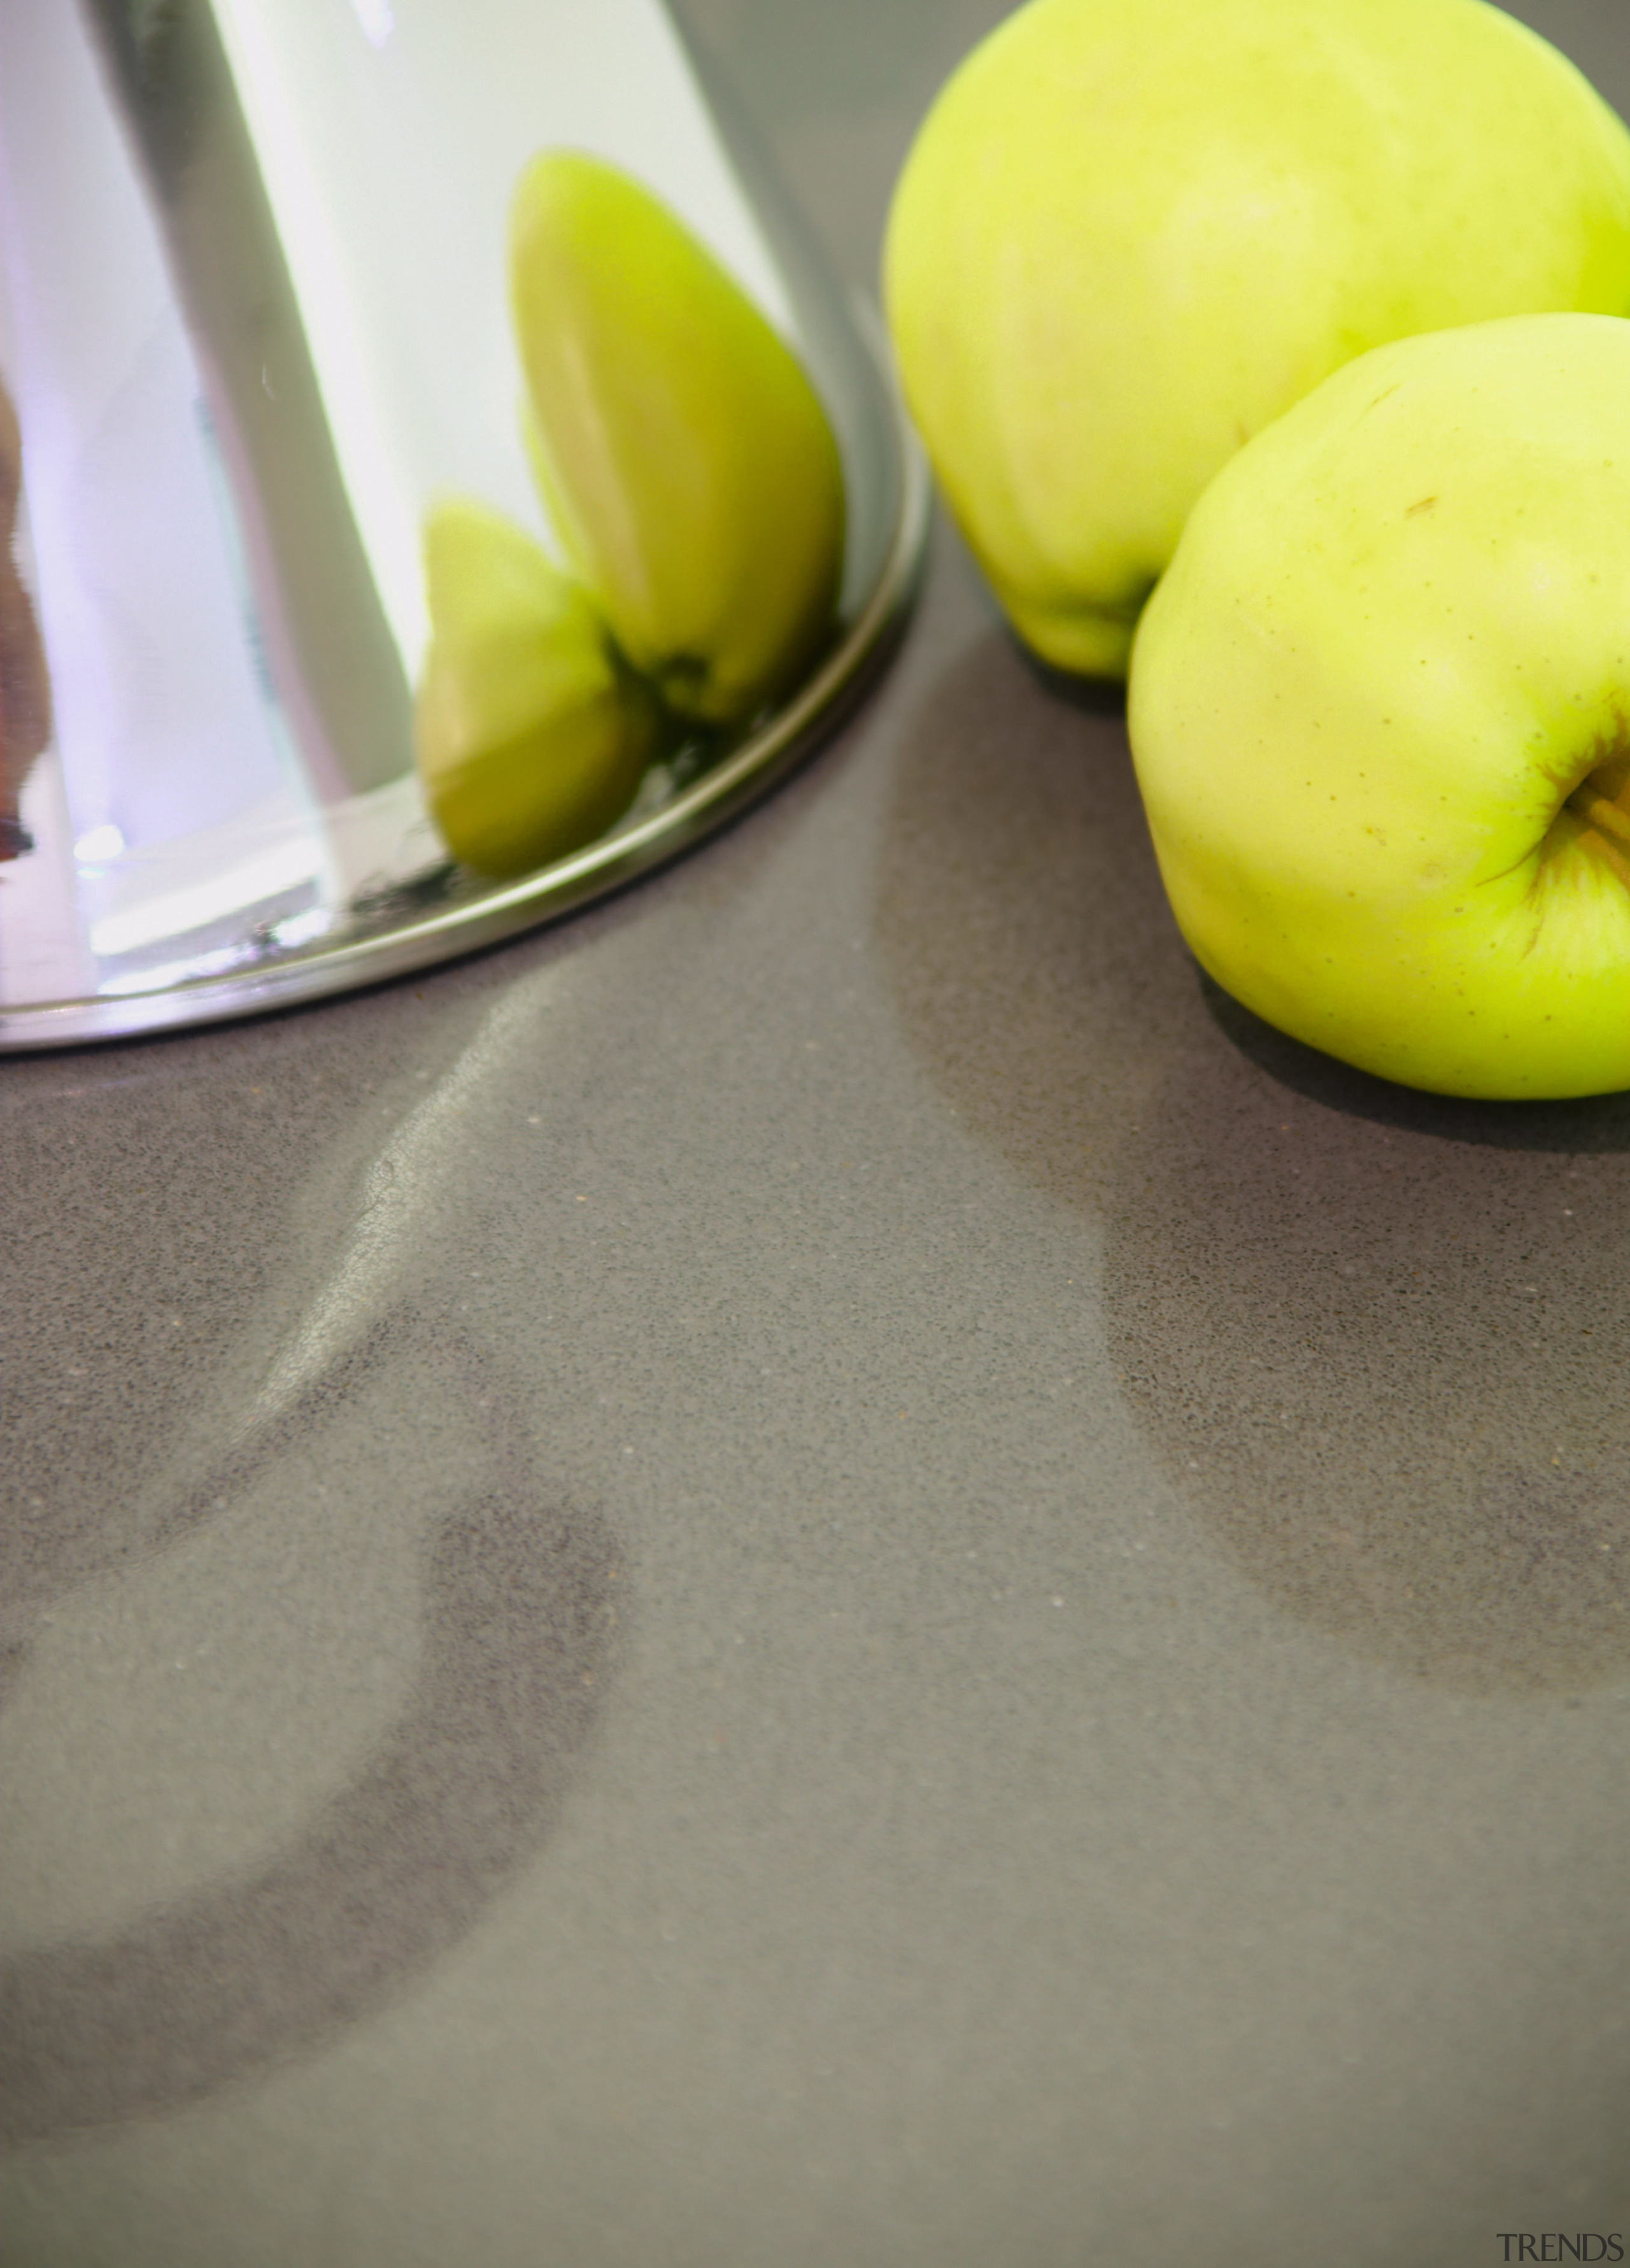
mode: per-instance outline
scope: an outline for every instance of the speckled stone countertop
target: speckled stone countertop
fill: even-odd
[[[954,541],[939,536],[916,628],[876,697],[781,795],[672,871],[586,917],[417,981],[278,1020],[0,1069],[3,1496],[9,1565],[0,1724],[0,2072],[13,2146],[0,2205],[4,2268],[1475,2268],[1509,2231],[1630,2231],[1630,1099],[1517,1111],[1440,1104],[1360,1079],[1272,1036],[1201,984],[1163,908],[1115,713],[1063,696],[1019,659]],[[931,89],[997,11],[986,0],[697,4],[840,262],[869,274],[889,182]],[[1630,109],[1630,20],[1612,0],[1524,10]]]

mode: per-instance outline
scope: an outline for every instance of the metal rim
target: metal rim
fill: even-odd
[[[0,1011],[0,1052],[34,1051],[239,1020],[365,988],[446,961],[549,923],[619,890],[693,848],[762,797],[809,754],[869,681],[870,670],[884,662],[912,600],[926,538],[932,493],[926,461],[893,387],[889,388],[898,454],[899,495],[889,544],[874,584],[839,643],[798,696],[739,747],[656,812],[520,880],[461,904],[423,911],[381,931],[149,991],[45,1002]]]

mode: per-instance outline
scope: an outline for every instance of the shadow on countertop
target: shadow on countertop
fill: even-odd
[[[523,1397],[440,1300],[393,1274],[393,1250],[424,1228],[368,1210],[369,1176],[411,1157],[411,1129],[479,1026],[490,990],[479,971],[440,988],[432,1014],[408,986],[329,1014],[321,1056],[298,1019],[18,1067],[0,1098],[9,1174],[1,1193],[8,1266],[1,1278],[0,1702],[26,1681],[36,1618],[60,1599],[175,1553],[278,1470],[321,1469],[328,1429],[378,1391],[448,1486],[419,1544],[417,1670],[402,1711],[344,1785],[259,1867],[208,1881],[103,1936],[28,1945],[0,1962],[0,2139],[41,2140],[172,2110],[323,2043],[402,1992],[475,1926],[498,1889],[549,1837],[615,1674],[610,1602],[624,1591],[609,1525],[595,1507],[564,1504],[534,1464]],[[341,1286],[348,1322],[284,1400],[262,1395],[290,1337]],[[454,1419],[468,1449],[449,1463],[446,1426]]]
[[[1630,1439],[1618,1391],[1630,1351],[1630,1097],[1504,1107],[1423,1096],[1346,1069],[1274,1033],[1198,976],[1165,909],[1120,722],[1110,703],[1066,700],[993,633],[930,698],[904,757],[881,865],[876,931],[904,1027],[951,1108],[1017,1171],[1105,1226],[1104,1308],[1117,1379],[1162,1470],[1231,1558],[1284,1609],[1367,1657],[1460,1691],[1573,1694],[1630,1674]]]
[[[172,1536],[225,1509],[281,1452],[321,1444],[322,1423],[382,1365],[414,1359],[480,1407],[491,1448],[486,1469],[436,1524],[424,1555],[419,1669],[409,1706],[357,1776],[260,1872],[203,1886],[104,1940],[45,1944],[0,1961],[0,2140],[42,2140],[174,2110],[325,2041],[387,2002],[471,1930],[500,1885],[547,1840],[599,1711],[609,1663],[609,1588],[617,1572],[610,1535],[600,1516],[552,1506],[527,1466],[519,1419],[467,1342],[397,1319],[292,1408],[271,1433],[206,1476]],[[26,1664],[26,1639],[13,1638],[8,1660],[14,1680]]]
[[[1110,1147],[1159,1070],[1162,1046],[1192,1013],[1192,976],[1165,905],[1130,764],[1120,705],[1095,685],[1066,693],[994,628],[948,672],[918,718],[902,760],[878,868],[876,944],[906,1031],[946,1100],[968,1125],[1031,1179],[1066,1203],[1092,1205],[1100,1200]]]

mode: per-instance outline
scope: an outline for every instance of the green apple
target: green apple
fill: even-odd
[[[662,727],[656,703],[617,655],[595,608],[522,531],[481,504],[452,499],[428,514],[423,540],[432,634],[416,699],[416,741],[419,770],[433,818],[454,857],[493,877],[520,874],[593,841],[623,815],[660,746]]]
[[[552,151],[534,161],[516,190],[511,228],[512,306],[530,396],[535,459],[544,496],[569,560],[601,608],[621,648],[675,714],[711,725],[738,725],[793,687],[831,634],[844,549],[845,497],[837,451],[822,408],[795,357],[716,260],[662,203],[615,166],[572,151]]]
[[[1347,365],[1239,453],[1199,501],[1138,632],[1128,696],[1132,749],[1161,869],[1180,928],[1200,963],[1245,1005],[1297,1038],[1384,1077],[1445,1094],[1511,1098],[1575,1096],[1630,1087],[1630,321],[1554,313],[1507,320],[1393,342]]]
[[[1630,136],[1576,70],[1539,37],[1480,0],[1030,0],[965,62],[927,115],[899,180],[885,242],[883,291],[905,393],[948,504],[1019,633],[1048,662],[1082,674],[1123,674],[1136,621],[1202,488],[1240,446],[1346,360],[1391,338],[1513,313],[1630,309]]]

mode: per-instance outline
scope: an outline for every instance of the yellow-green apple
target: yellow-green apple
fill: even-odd
[[[645,768],[659,752],[662,728],[656,703],[616,652],[595,608],[522,531],[480,504],[450,499],[427,515],[424,545],[431,637],[417,690],[415,723],[418,768],[433,818],[453,856],[487,875],[514,876],[580,847],[612,826],[631,802]]]
[[[884,251],[884,298],[906,395],[949,505],[1021,636],[1051,664],[1086,674],[1124,674],[1134,625],[1199,492],[1235,449],[1339,366],[1370,347],[1413,333],[1525,312],[1630,310],[1630,135],[1576,70],[1541,38],[1481,0],[1029,0],[963,63],[927,115],[897,185]]]
[[[1140,627],[1130,674],[1129,720],[1137,771],[1163,878],[1180,928],[1200,963],[1245,1005],[1294,1036],[1369,1071],[1442,1094],[1510,1098],[1573,1096],[1630,1087],[1630,321],[1557,313],[1501,320],[1397,342],[1336,372],[1236,455],[1202,497]]]
[[[559,150],[542,156],[525,173],[513,200],[510,246],[513,312],[528,387],[535,468],[567,557],[608,619],[620,647],[675,714],[712,726],[739,725],[792,688],[830,634],[842,563],[845,504],[837,451],[822,408],[796,357],[741,290],[684,225],[646,189],[612,165]]]

